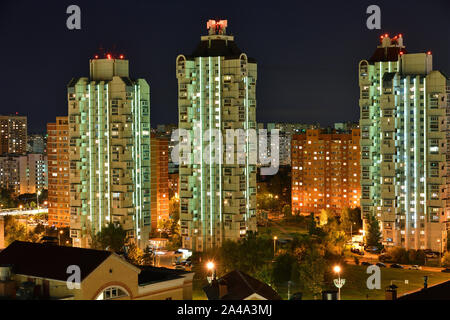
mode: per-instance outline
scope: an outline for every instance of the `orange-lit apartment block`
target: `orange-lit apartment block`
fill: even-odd
[[[344,133],[320,129],[309,129],[303,134],[293,135],[291,147],[292,181],[292,212],[296,214],[309,215],[310,213],[319,214],[323,208],[339,215],[343,209],[348,207],[352,208],[360,206],[360,196],[361,192],[360,183],[360,129],[352,129]]]
[[[68,128],[68,117],[56,117],[56,123],[47,123],[47,131],[48,135],[47,144],[48,166],[48,222],[50,226],[61,227],[70,227],[70,201],[69,164],[69,151]]]
[[[157,136],[152,133],[151,136],[151,221],[152,231],[157,231],[158,219],[167,220],[169,217],[169,186],[168,163],[168,146],[169,138],[164,136]]]

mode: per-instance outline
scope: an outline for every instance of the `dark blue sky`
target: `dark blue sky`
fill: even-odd
[[[130,73],[132,78],[143,77],[151,84],[151,125],[177,122],[177,91],[175,71],[175,59],[178,53],[190,54],[206,30],[206,20],[217,17],[228,20],[228,31],[235,35],[236,42],[243,51],[258,60],[257,105],[257,120],[263,122],[279,121],[292,122],[319,122],[325,125],[339,121],[359,119],[357,69],[359,60],[370,57],[382,33],[403,34],[408,52],[432,50],[435,68],[450,74],[449,49],[450,1],[356,1],[230,1],[205,2],[195,1],[139,1],[135,0],[109,1],[40,1],[0,0],[0,114],[18,113],[28,115],[29,132],[45,131],[45,124],[54,120],[56,115],[67,115],[66,86],[71,77],[89,75],[89,60],[100,48],[115,48],[130,60]],[[82,13],[82,30],[70,32],[66,27],[66,7],[72,4],[80,5]],[[381,7],[382,30],[368,30],[366,26],[366,7],[374,3]]]

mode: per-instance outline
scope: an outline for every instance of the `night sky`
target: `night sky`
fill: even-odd
[[[258,61],[257,104],[257,122],[295,122],[306,123],[319,122],[324,125],[342,121],[355,121],[359,118],[357,68],[359,60],[370,57],[379,42],[379,34],[403,34],[407,52],[433,51],[434,68],[450,75],[449,49],[450,1],[319,1],[211,1],[207,2],[166,0],[162,1],[111,0],[107,1],[40,1],[0,0],[0,114],[20,113],[28,116],[29,132],[45,132],[46,122],[54,122],[57,115],[67,115],[66,86],[72,77],[89,76],[89,61],[101,47],[123,53],[130,62],[130,77],[144,78],[149,82],[151,91],[151,125],[177,122],[177,89],[174,60],[179,53],[190,54],[206,32],[206,21],[211,18],[228,19],[228,33],[232,33],[240,49]],[[66,25],[66,8],[73,3],[81,7],[82,30],[67,30]],[[366,7],[374,3],[381,7],[381,30],[368,30],[366,26]]]

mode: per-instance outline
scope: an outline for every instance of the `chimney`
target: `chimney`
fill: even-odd
[[[423,290],[427,289],[428,287],[428,276],[424,276],[424,283]]]
[[[228,292],[227,285],[222,280],[221,283],[220,281],[218,285],[219,287],[219,299],[220,299],[225,296]]]
[[[386,286],[385,293],[385,300],[397,300],[397,288],[399,288],[395,285],[393,284],[387,287]]]

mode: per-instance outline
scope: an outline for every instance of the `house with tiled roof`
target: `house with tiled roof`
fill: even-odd
[[[280,300],[282,299],[275,290],[265,283],[258,280],[239,270],[235,270],[218,279],[213,279],[209,285],[203,288],[209,300]]]

